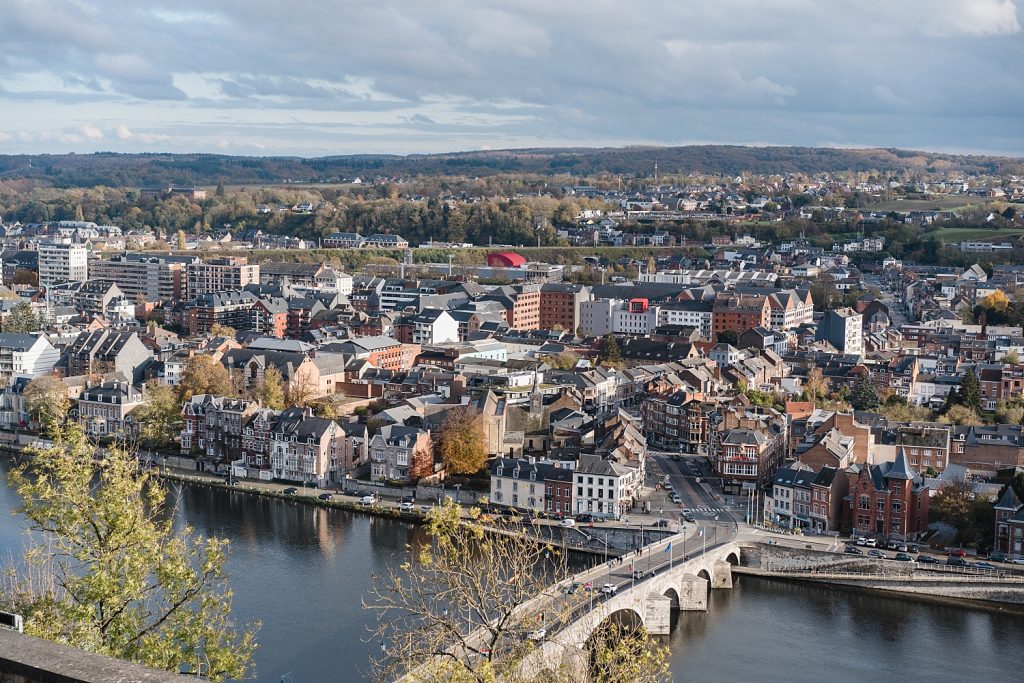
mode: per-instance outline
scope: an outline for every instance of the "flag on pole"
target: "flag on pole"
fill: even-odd
[[[672,544],[673,543],[669,542],[664,550],[665,553],[669,553],[671,552]]]
[[[586,590],[591,590],[593,587],[593,582],[588,582],[582,587]]]
[[[629,567],[629,571],[632,572],[633,570],[633,564],[631,561],[628,566]]]
[[[698,537],[700,537],[704,536],[704,529],[702,528],[699,530]]]

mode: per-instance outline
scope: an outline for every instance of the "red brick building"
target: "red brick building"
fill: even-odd
[[[550,467],[546,469],[545,482],[545,511],[550,514],[561,514],[570,515],[572,510],[573,471],[565,468]]]
[[[769,328],[771,321],[771,306],[769,297],[757,294],[741,294],[733,292],[720,292],[716,297],[712,309],[712,332],[715,340],[722,331],[733,331],[738,335],[756,327],[762,327]]]
[[[848,526],[854,534],[901,539],[906,539],[927,529],[930,492],[920,474],[910,467],[904,448],[900,448],[895,461],[878,465],[855,465],[846,470],[849,481],[849,491],[847,513]]]
[[[580,324],[580,302],[590,301],[590,291],[586,286],[567,283],[546,283],[540,288],[539,317],[539,329],[560,329],[574,332]]]

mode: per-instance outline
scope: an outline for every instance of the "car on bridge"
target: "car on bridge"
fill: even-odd
[[[538,641],[543,640],[546,636],[546,629],[542,627],[529,632],[528,639],[534,641]]]
[[[617,586],[611,583],[607,583],[602,586],[601,591],[602,593],[610,596],[616,594],[617,590]]]
[[[976,562],[971,565],[973,568],[987,570],[992,571],[996,571],[997,567],[993,564],[985,561]]]

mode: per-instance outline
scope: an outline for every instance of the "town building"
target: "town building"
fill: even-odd
[[[855,534],[875,536],[905,540],[927,530],[930,492],[922,476],[910,466],[905,451],[901,448],[894,462],[886,462],[876,465],[854,465],[846,470],[849,481],[849,489],[847,513],[847,525]]]
[[[66,241],[40,243],[38,249],[38,264],[39,274],[38,283],[40,287],[47,288],[59,282],[74,281],[85,281],[89,279],[88,264],[88,250],[84,244],[78,244]]]
[[[419,428],[400,425],[385,425],[371,438],[369,447],[371,467],[370,475],[373,481],[406,482],[434,474],[433,443],[430,432]]]
[[[204,262],[189,263],[186,267],[186,284],[188,296],[193,297],[205,294],[214,294],[241,290],[249,284],[260,284],[260,264],[249,264],[246,257],[227,257],[214,259]]]
[[[142,381],[145,367],[154,358],[152,353],[135,332],[101,329],[90,332],[82,332],[66,349],[67,375],[103,375],[117,373],[123,378],[133,383]]]
[[[60,352],[54,348],[43,334],[15,333],[0,333],[0,385],[7,386],[17,377],[26,377],[33,378],[48,374],[60,360]]]
[[[88,386],[77,398],[77,416],[87,435],[99,437],[135,435],[138,427],[131,421],[130,412],[144,403],[143,392],[129,382],[115,380]]]
[[[89,262],[89,274],[91,278],[106,280],[116,283],[126,298],[132,301],[159,302],[176,301],[185,297],[186,284],[184,271],[187,263],[198,261],[194,257],[152,256],[135,253],[128,253],[105,259],[95,259]]]
[[[863,316],[850,308],[842,308],[827,311],[818,326],[816,336],[818,340],[826,341],[841,353],[856,356],[862,355],[864,350],[863,337]]]

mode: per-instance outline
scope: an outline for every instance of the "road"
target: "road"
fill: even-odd
[[[679,513],[683,508],[691,511],[697,520],[727,519],[721,515],[729,510],[726,505],[705,488],[701,482],[712,474],[707,456],[678,455],[679,461],[673,460],[670,453],[658,451],[649,452],[664,473],[668,475],[672,490],[682,498],[681,505],[671,502],[671,491],[660,492],[651,498],[653,511],[657,506],[663,505],[668,517],[679,519]],[[671,510],[673,514],[667,514]]]

